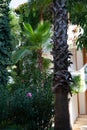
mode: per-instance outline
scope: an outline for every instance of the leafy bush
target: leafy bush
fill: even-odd
[[[81,80],[81,76],[80,75],[76,75],[72,77],[72,81],[71,88],[72,93],[79,93],[80,92],[82,87]]]
[[[45,76],[44,80],[43,81],[40,77],[36,85],[33,81],[30,85],[30,83],[28,79],[25,80],[21,79],[17,82],[13,84],[11,90],[10,88],[11,94],[9,101],[9,116],[10,124],[22,125],[22,128],[26,128],[26,130],[43,130],[48,129],[48,127],[52,124],[51,119],[53,115],[53,107],[52,98],[53,100],[51,88],[52,84],[52,80],[50,76]],[[41,84],[41,80],[42,80],[42,85]],[[40,85],[39,83],[40,81]],[[25,76],[26,78],[26,75]]]
[[[7,89],[3,86],[0,86],[0,124],[2,124],[6,119],[7,121],[8,115],[8,106],[7,108],[8,104],[8,93]]]

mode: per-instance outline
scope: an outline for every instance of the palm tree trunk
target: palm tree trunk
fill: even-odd
[[[40,22],[44,21],[43,20],[43,9],[41,7],[40,12]]]
[[[43,62],[42,53],[42,49],[40,49],[37,51],[38,59],[38,67],[41,72],[43,71]]]
[[[61,89],[60,89],[58,93],[55,94],[55,130],[71,130],[70,126],[69,111],[69,102],[67,93],[62,92]]]
[[[52,53],[53,54],[54,70],[53,86],[53,90],[55,94],[55,128],[53,129],[58,130],[71,130],[70,122],[69,117],[69,106],[68,97],[68,93],[71,93],[70,89],[71,75],[68,71],[68,67],[71,63],[70,58],[71,53],[68,50],[67,39],[67,35],[68,19],[68,15],[66,7],[66,4],[67,0],[53,0],[53,18],[54,30],[53,41],[54,45]]]

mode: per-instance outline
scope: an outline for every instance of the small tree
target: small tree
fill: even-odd
[[[30,44],[29,47],[31,50],[36,51],[37,55],[38,68],[39,68],[41,72],[43,69],[43,57],[42,56],[43,50],[42,50],[44,46],[48,43],[51,33],[50,30],[50,23],[46,22],[41,22],[43,23],[39,23],[36,29],[34,31],[31,25],[30,24],[26,24],[25,22],[24,26],[26,31],[25,35],[26,33],[26,35],[29,39]]]

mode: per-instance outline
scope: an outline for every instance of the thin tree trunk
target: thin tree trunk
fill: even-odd
[[[66,7],[66,4],[67,0],[53,0],[53,18],[54,30],[53,41],[54,45],[52,53],[53,54],[54,70],[53,86],[53,90],[55,94],[55,128],[53,129],[58,130],[71,130],[69,115],[69,106],[68,97],[68,93],[71,93],[70,89],[71,75],[68,71],[68,67],[71,63],[70,58],[71,53],[68,50],[67,39],[67,35],[68,19],[68,15]]]
[[[37,51],[38,59],[38,67],[41,72],[43,71],[43,62],[42,53],[42,49],[40,49]]]
[[[40,12],[40,22],[44,21],[43,20],[43,9],[41,7]]]

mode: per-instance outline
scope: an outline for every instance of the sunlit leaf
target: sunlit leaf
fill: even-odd
[[[31,51],[30,51],[26,48],[22,48],[18,50],[13,53],[12,58],[13,63],[15,64],[20,60],[26,56],[29,55],[31,55]]]

